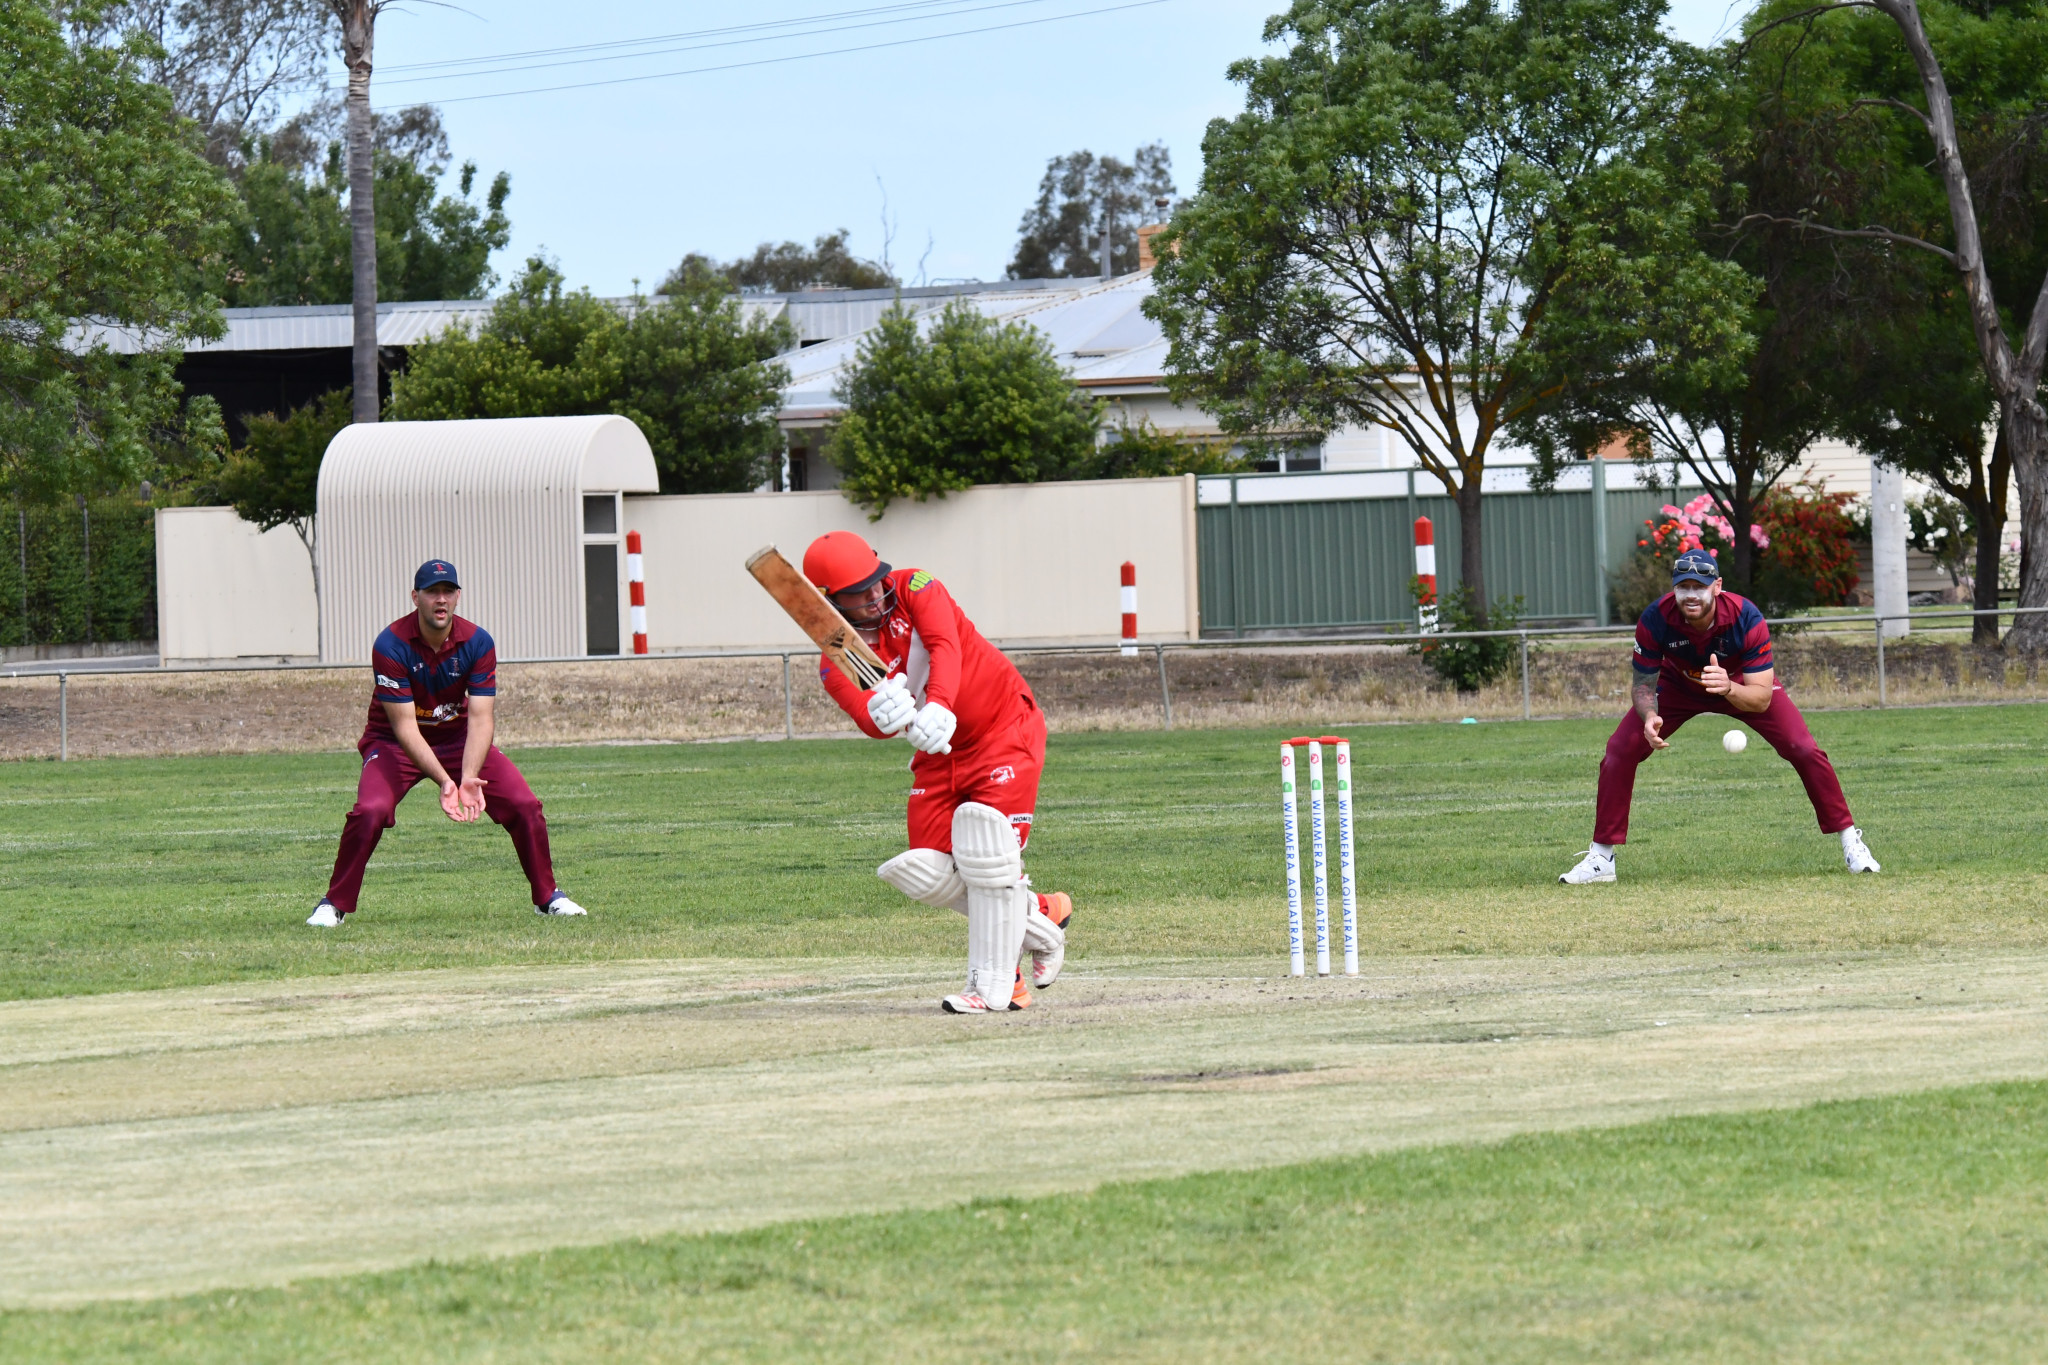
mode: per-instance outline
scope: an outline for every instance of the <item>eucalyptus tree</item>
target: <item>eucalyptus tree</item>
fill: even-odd
[[[1151,312],[1169,337],[1168,384],[1177,399],[1204,406],[1231,434],[1281,436],[1359,424],[1389,428],[1457,502],[1460,578],[1483,612],[1482,477],[1505,427],[1557,399],[1557,376],[1610,355],[1647,309],[1692,317],[1706,347],[1741,343],[1734,315],[1750,288],[1740,269],[1698,252],[1690,231],[1706,201],[1688,166],[1646,154],[1696,95],[1697,58],[1660,31],[1661,0],[1299,0],[1265,29],[1286,51],[1231,67],[1247,95],[1244,113],[1209,125],[1201,185],[1163,233]]]
[[[1824,148],[1827,174],[1815,176],[1815,193],[1807,203],[1759,207],[1749,218],[1793,225],[1810,234],[1927,255],[1946,271],[1965,316],[2018,490],[2023,537],[2020,606],[2048,608],[2048,413],[2038,395],[2048,351],[2048,237],[2040,209],[2048,179],[2040,146],[2048,117],[2048,4],[2041,0],[1986,0],[1970,4],[1909,0],[1775,0],[1750,18],[1745,46],[1751,60],[1773,64],[1786,97],[1833,126]],[[2031,650],[2048,649],[2048,614],[2017,618],[2007,642]]]

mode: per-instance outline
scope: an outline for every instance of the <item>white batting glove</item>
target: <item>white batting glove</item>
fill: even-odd
[[[913,747],[926,754],[950,753],[950,739],[957,725],[956,717],[949,708],[932,701],[924,706],[910,723],[906,736]]]
[[[912,721],[917,708],[903,675],[890,675],[871,694],[868,701],[868,711],[872,723],[884,735],[896,734]]]

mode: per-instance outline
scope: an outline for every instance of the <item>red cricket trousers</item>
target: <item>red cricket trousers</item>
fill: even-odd
[[[356,803],[346,817],[327,898],[341,914],[353,913],[356,907],[366,866],[385,829],[394,826],[397,804],[424,776],[396,740],[367,738],[358,746],[364,757]],[[485,814],[507,829],[530,887],[534,905],[545,905],[556,890],[543,807],[513,762],[494,746],[490,749],[478,775],[485,781]],[[464,748],[458,743],[433,750],[445,769],[459,776]]]
[[[1663,720],[1662,735],[1668,739],[1688,720],[1703,714],[1725,715],[1741,720],[1765,740],[1798,772],[1823,833],[1837,833],[1854,825],[1837,773],[1781,685],[1774,685],[1769,706],[1761,713],[1738,712],[1725,698],[1705,693],[1694,694],[1659,687],[1658,708]],[[1627,841],[1629,813],[1637,767],[1654,752],[1643,732],[1642,720],[1632,710],[1621,722],[1607,744],[1599,774],[1594,842],[1617,845]]]
[[[912,762],[913,785],[906,808],[910,847],[952,852],[952,813],[968,801],[988,805],[1009,817],[1021,846],[1028,842],[1044,761],[1047,729],[1043,713],[1026,697],[1013,720],[994,727],[989,734],[966,746],[957,745],[950,754],[917,754]]]

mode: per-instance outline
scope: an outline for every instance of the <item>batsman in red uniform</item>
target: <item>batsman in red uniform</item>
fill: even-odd
[[[1033,986],[1050,987],[1060,974],[1072,904],[1066,893],[1036,894],[1023,870],[1022,851],[1029,837],[1045,753],[1047,726],[1028,685],[1010,661],[984,638],[940,582],[922,569],[891,569],[861,537],[836,531],[816,539],[804,555],[803,575],[826,595],[890,669],[889,679],[867,692],[821,658],[820,677],[829,694],[870,738],[906,737],[915,750],[907,812],[909,849],[878,868],[878,875],[914,900],[968,917],[969,968],[966,988],[941,1003],[950,1013],[983,1014],[1027,1007],[1032,1001],[1018,967],[1021,952],[1030,951]]]
[[[1673,590],[1646,607],[1638,623],[1633,656],[1632,708],[1609,740],[1599,773],[1594,839],[1579,863],[1558,878],[1567,885],[1615,881],[1616,848],[1626,841],[1636,771],[1684,723],[1699,715],[1721,715],[1741,719],[1791,764],[1800,777],[1823,833],[1838,835],[1846,867],[1851,874],[1881,871],[1853,820],[1837,774],[1776,676],[1769,628],[1756,604],[1723,589],[1717,564],[1710,554],[1696,549],[1680,555],[1673,567]]]

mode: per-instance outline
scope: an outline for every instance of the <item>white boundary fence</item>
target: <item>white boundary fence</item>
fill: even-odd
[[[1173,730],[1172,697],[1166,665],[1166,653],[1238,650],[1311,652],[1345,646],[1410,644],[1467,639],[1516,639],[1523,720],[1532,719],[1529,661],[1529,642],[1561,637],[1597,638],[1633,635],[1634,626],[1526,628],[1475,632],[1377,633],[1278,640],[1157,640],[1143,646],[1153,652],[1159,676],[1162,729]],[[57,679],[59,684],[59,759],[68,762],[68,680],[73,671],[89,677],[147,677],[189,674],[361,670],[366,665],[305,662],[259,664],[235,663],[118,669],[19,668],[0,673],[0,680]],[[1884,622],[1902,620],[1922,623],[1940,619],[2025,616],[2048,612],[2048,607],[1991,610],[1963,608],[1920,609],[1906,616],[1869,614],[1767,619],[1772,627],[1792,627],[1818,634],[1853,635],[1868,627],[1875,645],[1879,708],[1887,706]],[[751,650],[747,651],[674,651],[642,655],[594,656],[582,655],[500,659],[500,665],[572,664],[629,667],[656,661],[781,659],[786,740],[795,738],[791,659],[810,650]],[[1043,645],[997,643],[1006,654],[1116,654],[1119,644]]]

